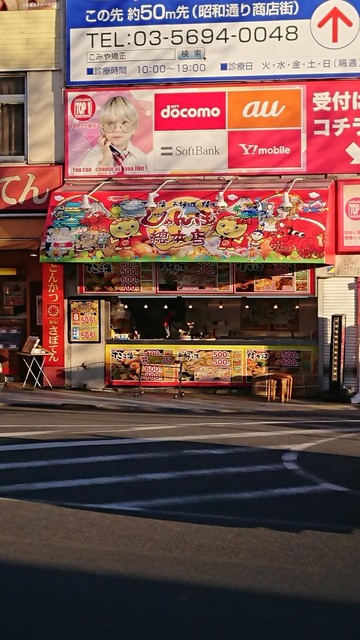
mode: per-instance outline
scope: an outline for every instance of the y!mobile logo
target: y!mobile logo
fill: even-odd
[[[200,91],[192,93],[177,93],[155,94],[155,130],[162,131],[226,129],[226,94],[223,92],[212,92]]]

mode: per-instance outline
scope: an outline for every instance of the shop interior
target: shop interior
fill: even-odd
[[[313,340],[317,334],[317,301],[315,297],[302,298],[288,297],[257,298],[244,296],[235,298],[201,297],[187,297],[177,296],[176,298],[150,297],[138,297],[134,298],[118,297],[110,297],[110,334],[112,339],[118,339],[200,340],[249,340],[269,338],[295,338]]]

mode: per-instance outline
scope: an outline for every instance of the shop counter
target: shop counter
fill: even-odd
[[[176,371],[170,364],[175,358],[182,359],[182,385],[190,387],[232,387],[251,386],[254,377],[271,371],[279,371],[291,373],[294,378],[294,391],[304,389],[304,393],[297,393],[303,396],[307,388],[317,388],[317,368],[318,350],[316,341],[301,339],[274,338],[261,341],[255,339],[227,340],[223,339],[207,340],[108,340],[106,344],[106,384],[111,387],[130,386],[138,386],[140,359],[142,364],[142,385],[152,387],[177,386]],[[154,355],[164,356],[159,364],[154,364]],[[262,396],[262,390],[258,389],[254,391]],[[169,367],[165,357],[169,355]]]

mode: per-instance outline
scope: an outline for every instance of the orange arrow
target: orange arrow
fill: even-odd
[[[336,7],[332,8],[322,19],[318,24],[318,28],[321,28],[328,23],[326,22],[332,21],[332,42],[337,44],[338,40],[338,31],[339,21],[341,20],[345,25],[349,27],[353,26],[353,22],[342,12]]]

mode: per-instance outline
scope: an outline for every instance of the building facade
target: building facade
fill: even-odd
[[[5,78],[26,79],[23,155],[12,156],[19,166],[37,163],[55,168],[63,162],[63,181],[49,185],[52,195],[39,244],[42,288],[42,326],[26,323],[26,333],[41,332],[42,344],[51,352],[46,371],[53,384],[74,387],[136,386],[136,358],[145,358],[144,382],[160,386],[174,383],[174,375],[165,358],[186,355],[185,384],[193,386],[235,386],[251,384],[252,374],[274,369],[292,372],[298,394],[313,394],[329,386],[332,315],[345,315],[346,333],[343,382],[357,387],[359,358],[357,277],[358,227],[357,133],[360,105],[358,12],[350,3],[343,7],[349,27],[340,29],[335,43],[333,31],[318,26],[326,17],[326,2],[280,3],[277,9],[266,2],[239,5],[188,3],[181,12],[173,1],[135,9],[128,3],[109,2],[101,9],[98,2],[76,1],[58,9],[55,1],[47,11],[25,12],[23,20],[36,14],[53,29],[51,48],[33,55],[46,69],[13,57],[17,69],[4,69]],[[150,362],[153,355],[164,356],[164,362]],[[0,166],[6,168],[9,156]]]
[[[4,2],[0,15],[1,50],[0,57],[0,309],[0,355],[2,368],[9,380],[22,378],[21,360],[18,355],[27,336],[32,333],[41,334],[42,326],[41,302],[42,292],[42,270],[39,261],[39,245],[51,192],[63,183],[63,130],[58,124],[63,118],[62,101],[63,81],[62,58],[62,28],[55,2],[42,3],[36,8],[30,8],[35,3],[17,3],[17,9]]]

